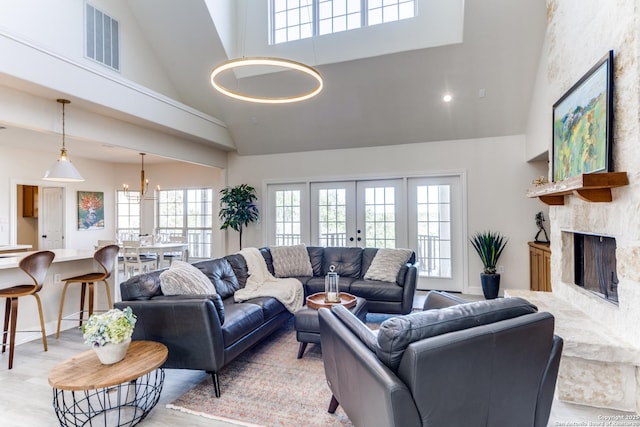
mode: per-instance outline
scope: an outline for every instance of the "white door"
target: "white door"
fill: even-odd
[[[268,217],[273,218],[268,224],[268,241],[270,246],[279,246],[292,245],[310,242],[309,235],[309,208],[307,184],[271,184],[267,186],[269,204],[268,207]]]
[[[461,176],[444,176],[425,178],[409,178],[408,183],[408,204],[410,208],[408,216],[409,226],[410,246],[416,253],[418,263],[418,281],[417,288],[423,290],[440,290],[462,292],[464,288],[464,264],[463,252],[465,245],[465,239],[463,235],[463,217]]]
[[[404,197],[401,178],[390,180],[372,180],[311,183],[311,239],[313,245],[328,246],[386,247],[391,248],[407,246],[404,230]]]
[[[59,187],[44,187],[39,191],[40,197],[40,211],[41,223],[40,242],[39,246],[41,250],[64,248],[64,221],[63,188]]]
[[[342,247],[347,246],[358,246],[356,240],[356,212],[355,181],[342,181],[338,182],[317,182],[311,184],[311,244],[325,247],[334,246]]]
[[[401,179],[357,181],[357,198],[358,220],[357,234],[358,246],[382,248],[403,248],[407,247],[405,228],[405,207],[406,203]]]

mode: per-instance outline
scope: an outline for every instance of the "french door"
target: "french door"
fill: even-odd
[[[418,289],[442,290],[462,292],[464,288],[464,248],[463,217],[461,180],[460,176],[444,176],[440,177],[409,178],[407,183],[409,212],[408,219],[408,230],[411,237],[409,247],[416,252],[418,264]]]
[[[386,248],[406,247],[406,241],[404,217],[404,202],[403,182],[402,179],[376,180],[316,182],[310,184],[311,207],[311,244],[321,246],[388,247]]]
[[[465,198],[463,173],[443,176],[412,177],[384,180],[321,181],[290,184],[268,184],[269,200],[268,242],[272,245],[288,245],[300,243],[321,246],[346,246],[400,248],[408,248],[415,251],[418,268],[418,290],[443,290],[461,292],[466,288],[466,220],[464,202]]]

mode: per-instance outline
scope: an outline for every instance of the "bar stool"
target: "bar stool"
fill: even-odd
[[[84,308],[86,291],[88,286],[88,314],[89,318],[93,314],[94,298],[94,284],[102,281],[105,285],[105,290],[109,308],[113,305],[108,281],[107,280],[111,275],[120,247],[117,245],[109,245],[100,248],[94,252],[94,260],[101,266],[102,271],[88,273],[66,279],[61,298],[57,327],[56,338],[59,338],[61,322],[63,320],[77,320],[75,319],[63,319],[62,315],[66,293],[69,285],[73,283],[81,283],[80,311],[79,312],[79,326],[82,326],[85,311]]]
[[[6,349],[7,334],[9,333],[10,337],[9,344],[9,354],[8,369],[12,369],[14,353],[16,328],[18,312],[18,301],[19,297],[31,295],[35,297],[37,304],[41,329],[44,351],[48,351],[41,301],[37,293],[41,290],[48,270],[53,261],[55,254],[50,251],[40,251],[27,256],[21,259],[18,266],[33,280],[34,284],[22,284],[0,290],[0,298],[6,298],[2,350],[3,354]]]

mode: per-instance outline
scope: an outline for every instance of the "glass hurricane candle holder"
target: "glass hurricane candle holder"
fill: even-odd
[[[339,275],[335,271],[335,266],[331,265],[329,269],[329,273],[325,277],[325,303],[335,303],[340,302],[339,281]]]

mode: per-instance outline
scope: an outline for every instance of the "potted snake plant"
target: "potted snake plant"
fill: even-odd
[[[494,299],[498,297],[500,282],[500,274],[497,273],[497,263],[507,243],[507,239],[498,232],[485,231],[474,234],[470,240],[474,248],[478,254],[483,264],[483,270],[481,274],[481,282],[484,295],[486,299]]]

